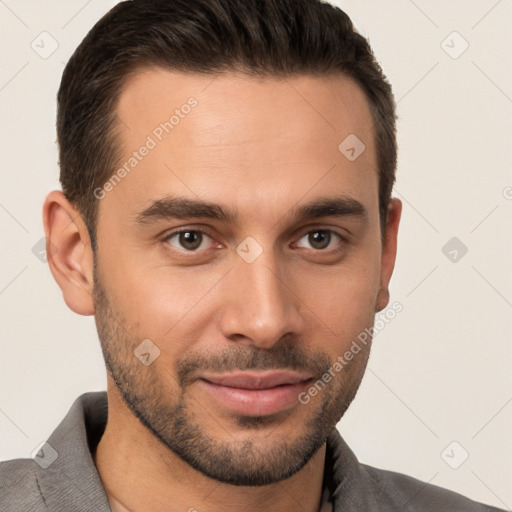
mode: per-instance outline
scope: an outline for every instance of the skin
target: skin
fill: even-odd
[[[108,370],[108,425],[93,457],[107,494],[131,510],[171,510],[317,511],[320,505],[326,439],[356,394],[369,356],[369,344],[307,405],[296,402],[273,414],[239,414],[215,399],[197,378],[204,370],[299,368],[317,380],[363,331],[373,325],[375,313],[385,308],[389,300],[388,284],[394,267],[401,202],[395,198],[390,201],[384,238],[380,230],[376,153],[369,107],[360,87],[344,76],[257,78],[229,72],[216,76],[184,74],[153,68],[136,73],[125,86],[117,108],[122,146],[127,159],[161,123],[192,96],[199,102],[126,177],[99,201],[96,269],[87,230],[80,216],[59,190],[49,193],[43,209],[47,241],[56,247],[48,263],[68,306],[79,315],[94,315]],[[154,202],[170,195],[215,203],[238,212],[236,223],[207,218],[158,218],[141,224],[136,217]],[[294,209],[318,198],[344,196],[360,202],[366,214],[295,219]],[[367,148],[355,161],[349,161],[337,147],[350,134],[356,134]],[[147,367],[134,356],[133,350],[147,337],[160,349],[160,355]],[[169,234],[178,227],[207,232],[197,250],[187,250],[186,239]],[[249,236],[255,239],[263,252],[249,264],[235,250]],[[185,444],[185,434],[193,435],[192,447]]]

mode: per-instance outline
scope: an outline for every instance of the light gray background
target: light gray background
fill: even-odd
[[[512,1],[343,0],[338,2],[367,37],[392,84],[398,101],[400,158],[395,193],[404,203],[397,264],[391,287],[391,302],[400,301],[404,310],[376,336],[368,370],[356,400],[338,426],[362,462],[402,472],[509,510],[512,505],[512,374],[511,370],[512,308],[512,138]],[[31,251],[43,236],[41,209],[45,193],[59,187],[55,125],[55,98],[65,62],[93,24],[116,2],[99,0],[35,1],[0,0],[0,65],[1,153],[0,222],[2,237],[0,288],[1,327],[0,390],[0,460],[29,456],[33,449],[49,436],[77,396],[86,391],[106,389],[105,369],[92,317],[81,317],[68,310],[48,269]],[[454,236],[469,249],[453,263],[441,249]],[[59,47],[45,59],[38,54],[51,51],[54,38]],[[470,457],[456,470],[448,466],[459,464],[466,450]]]

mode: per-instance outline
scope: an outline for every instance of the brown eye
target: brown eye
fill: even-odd
[[[170,244],[179,249],[190,251],[195,251],[200,248],[204,241],[206,236],[209,238],[207,234],[197,230],[181,230],[183,231],[176,232],[169,235],[166,239]]]
[[[341,240],[341,236],[334,232],[330,230],[316,230],[308,233],[300,239],[302,242],[305,238],[310,247],[316,250],[322,250],[334,247],[336,242],[335,237]],[[334,241],[334,245],[330,243]]]
[[[326,231],[317,231],[309,234],[308,240],[314,248],[319,249],[324,249],[329,246],[331,238],[331,234]]]

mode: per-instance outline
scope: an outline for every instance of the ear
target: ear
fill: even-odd
[[[386,223],[385,236],[382,247],[381,266],[380,277],[381,275],[380,289],[377,296],[376,307],[376,312],[380,311],[386,307],[389,301],[389,284],[394,268],[396,258],[398,229],[402,210],[402,202],[396,198],[392,198],[388,207],[388,214]]]
[[[62,291],[65,302],[71,310],[81,315],[93,315],[95,310],[93,295],[93,256],[88,231],[79,212],[74,208],[61,191],[56,190],[49,193],[45,200],[43,208],[43,218],[46,240],[47,259],[53,276]]]

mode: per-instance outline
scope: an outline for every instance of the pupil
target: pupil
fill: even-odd
[[[310,235],[310,242],[313,246],[317,245],[316,249],[317,248],[324,248],[328,246],[330,241],[330,233],[329,233],[325,231],[317,231]],[[320,247],[317,246],[320,245]]]
[[[184,232],[180,234],[181,239],[180,242],[184,247],[189,249],[193,249],[197,248],[200,244],[200,238],[198,233],[196,232]],[[199,239],[199,244],[198,242]]]

